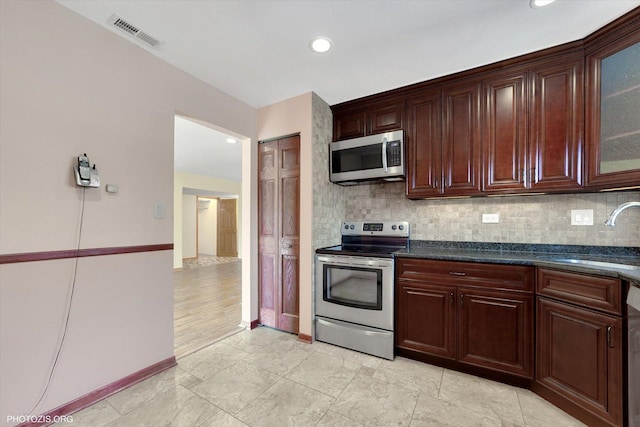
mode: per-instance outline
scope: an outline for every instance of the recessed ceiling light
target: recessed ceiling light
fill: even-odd
[[[556,1],[557,0],[531,0],[530,3],[530,7],[533,8],[541,8],[549,5]]]
[[[238,142],[235,138],[227,138],[226,141],[227,143],[234,144]]]
[[[331,49],[332,43],[328,38],[324,37],[317,37],[310,42],[309,46],[312,51],[319,53],[324,53]]]

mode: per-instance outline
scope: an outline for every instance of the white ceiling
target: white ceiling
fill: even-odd
[[[175,119],[174,142],[174,170],[241,182],[241,161],[242,151],[241,142],[231,144],[225,141],[231,136],[218,131],[178,116]],[[205,195],[201,191],[199,195]]]
[[[531,9],[528,0],[144,0],[58,0],[59,3],[104,26],[111,15],[116,15],[166,43],[158,50],[147,47],[114,27],[111,30],[188,73],[257,108],[312,91],[331,105],[348,100],[467,69],[581,38],[639,5],[638,0],[559,0],[547,8]],[[333,50],[323,55],[312,53],[308,47],[310,40],[321,34],[334,42]]]

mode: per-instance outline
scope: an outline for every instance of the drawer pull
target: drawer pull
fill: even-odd
[[[462,276],[466,276],[466,273],[464,272],[449,271],[449,275]]]

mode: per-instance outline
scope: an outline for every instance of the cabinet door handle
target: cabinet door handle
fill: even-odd
[[[454,292],[450,292],[450,299],[451,305],[454,305],[455,301],[455,299]]]
[[[607,344],[609,348],[613,348],[613,344],[612,333],[613,328],[612,326],[608,326],[607,329]]]
[[[525,175],[525,169],[521,169],[520,171],[521,179],[522,183],[524,183],[526,178]]]
[[[435,181],[435,188],[438,189],[439,189],[439,178],[436,178]]]
[[[536,182],[536,168],[532,168],[531,170],[530,168],[530,182],[532,183]]]
[[[464,272],[449,271],[448,275],[462,276],[466,276],[466,273]]]
[[[443,184],[443,188],[446,188],[447,186],[447,181],[446,177],[444,177],[442,178]]]
[[[284,249],[288,249],[292,248],[292,245],[287,243],[283,243],[282,246]]]
[[[461,307],[464,306],[464,294],[461,294],[460,299],[461,303]]]

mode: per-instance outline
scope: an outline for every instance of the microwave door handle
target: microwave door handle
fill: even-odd
[[[388,143],[386,137],[383,138],[382,149],[382,162],[383,168],[385,173],[388,173],[387,154],[387,147]]]

